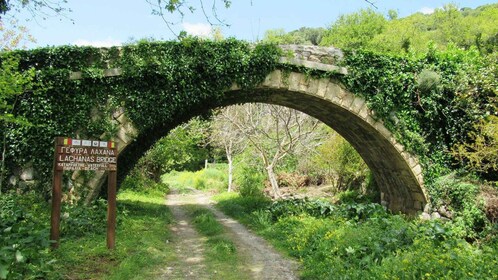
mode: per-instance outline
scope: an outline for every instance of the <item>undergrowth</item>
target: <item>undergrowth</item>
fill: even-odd
[[[283,251],[301,262],[301,279],[496,279],[498,275],[498,242],[496,231],[489,231],[487,236],[474,243],[467,242],[455,228],[455,222],[444,222],[436,220],[424,221],[390,214],[381,205],[346,201],[340,204],[334,204],[321,200],[296,199],[272,202],[259,198],[245,197],[235,194],[221,194],[216,197],[220,209],[254,229]]]
[[[160,263],[164,263],[174,258],[174,251],[164,242],[170,237],[166,227],[170,220],[170,215],[164,204],[164,191],[151,189],[141,193],[128,190],[120,193],[118,197],[118,211],[117,242],[115,250],[107,250],[106,245],[106,203],[102,199],[88,206],[63,204],[61,219],[61,232],[60,247],[53,251],[49,249],[50,205],[36,194],[25,194],[21,196],[12,193],[2,194],[0,201],[0,279],[103,279],[142,279],[147,272],[144,268],[151,268]]]
[[[228,178],[226,172],[226,165],[220,165],[215,168],[208,168],[193,172],[189,171],[173,171],[169,173],[165,174],[161,177],[162,181],[173,188],[177,189],[181,192],[188,192],[188,189],[207,190],[221,192],[226,190],[228,186]]]

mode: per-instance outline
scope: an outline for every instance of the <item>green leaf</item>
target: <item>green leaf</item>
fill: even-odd
[[[345,249],[348,254],[354,254],[355,253],[355,249],[350,246],[346,248]]]
[[[9,272],[8,267],[8,266],[1,264],[0,265],[0,279],[6,279]]]
[[[25,259],[21,252],[18,250],[15,255],[17,263],[18,262],[23,262]]]

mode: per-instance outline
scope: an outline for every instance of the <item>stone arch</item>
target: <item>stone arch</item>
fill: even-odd
[[[403,146],[397,142],[392,134],[384,125],[382,121],[373,119],[373,112],[368,109],[364,99],[347,91],[335,80],[328,78],[314,78],[298,72],[285,73],[280,70],[275,70],[267,76],[264,82],[252,89],[241,89],[236,84],[226,91],[225,98],[217,103],[206,107],[201,106],[189,109],[187,115],[177,116],[172,123],[164,123],[140,135],[136,135],[132,124],[125,116],[126,112],[119,112],[115,117],[120,123],[120,129],[115,138],[123,151],[120,161],[120,166],[129,162],[127,155],[142,153],[146,150],[169,130],[193,117],[207,112],[217,107],[250,102],[259,102],[285,106],[298,110],[316,118],[328,125],[340,134],[357,150],[371,170],[381,192],[381,198],[393,212],[401,212],[412,215],[423,210],[428,200],[423,184],[422,168],[416,157],[405,151]]]

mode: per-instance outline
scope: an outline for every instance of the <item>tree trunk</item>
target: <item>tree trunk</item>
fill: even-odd
[[[233,174],[233,163],[231,155],[229,157],[227,153],[228,167],[228,192],[231,192],[232,188]]]
[[[273,165],[268,165],[266,168],[270,183],[272,188],[273,194],[275,198],[280,198],[281,196],[279,189],[278,182],[276,176],[273,169]]]

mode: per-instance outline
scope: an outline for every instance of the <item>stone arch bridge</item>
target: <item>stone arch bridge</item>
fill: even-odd
[[[226,90],[224,98],[210,107],[198,107],[178,117],[172,122],[152,129],[164,132],[156,136],[145,133],[138,133],[134,125],[126,115],[125,109],[119,109],[114,112],[112,118],[119,126],[113,138],[118,144],[121,151],[118,163],[118,167],[130,160],[130,155],[142,153],[169,130],[195,116],[220,106],[251,102],[259,102],[286,106],[298,110],[314,117],[328,125],[340,134],[357,150],[372,172],[381,192],[381,198],[393,212],[402,212],[412,215],[423,210],[428,201],[423,181],[422,169],[417,157],[407,152],[401,144],[397,142],[392,133],[384,126],[383,122],[374,118],[374,112],[368,109],[365,99],[348,91],[334,78],[316,78],[301,72],[285,72],[281,70],[274,70],[256,87],[249,89],[243,89],[236,84]],[[281,58],[279,63],[295,65],[319,71],[333,71],[342,75],[348,75],[347,69],[336,66],[343,55],[339,49],[308,46],[280,46],[284,51],[291,54]],[[98,173],[88,183],[95,186],[103,185],[105,178],[104,173]],[[104,76],[119,76],[122,72],[118,67],[104,70]],[[82,77],[81,72],[71,72],[70,79],[76,80]],[[78,182],[77,176],[72,177]]]

